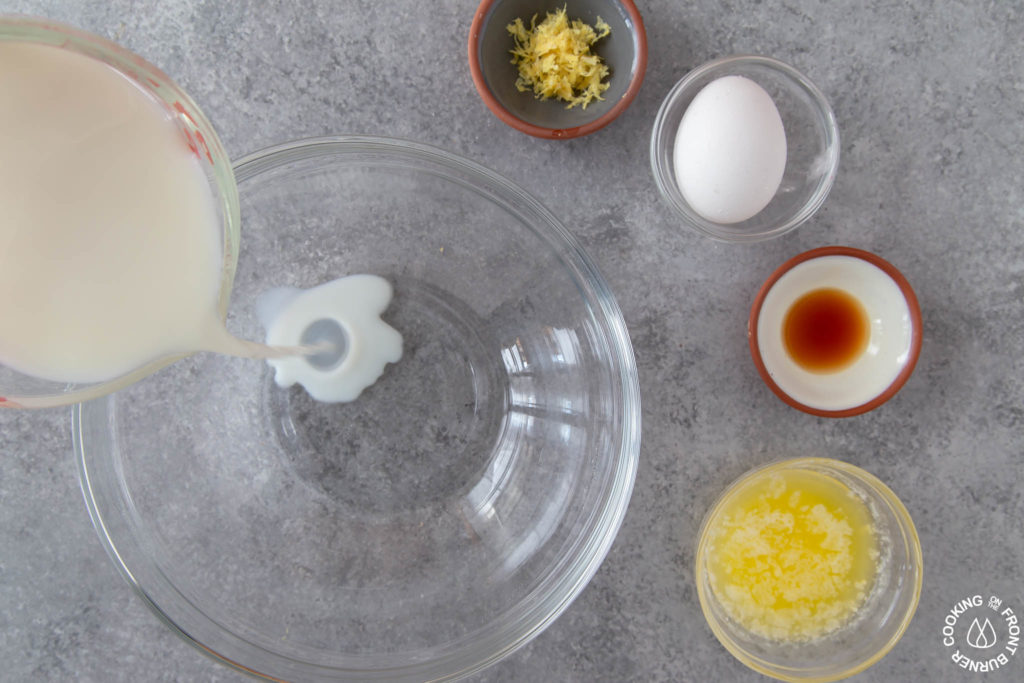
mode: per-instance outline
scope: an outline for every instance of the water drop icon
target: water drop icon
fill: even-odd
[[[995,645],[997,641],[997,637],[993,626],[988,618],[985,619],[983,624],[979,624],[979,619],[975,617],[968,631],[966,638],[967,644],[976,649],[987,649]]]

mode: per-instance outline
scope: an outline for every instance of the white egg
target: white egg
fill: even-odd
[[[776,105],[769,94],[755,82],[742,76],[726,76],[709,83],[694,98],[685,112],[676,135],[674,147],[674,168],[680,191],[693,210],[709,221],[725,224],[741,222],[754,216],[767,206],[779,188],[786,164],[787,146],[784,127]]]

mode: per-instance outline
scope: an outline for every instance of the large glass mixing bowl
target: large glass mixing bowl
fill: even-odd
[[[222,313],[227,307],[238,250],[239,230],[238,196],[230,160],[210,122],[186,93],[165,73],[139,56],[102,37],[45,19],[20,16],[0,15],[0,41],[23,42],[54,46],[99,60],[132,82],[161,105],[179,128],[184,142],[198,159],[207,179],[211,194],[215,199],[222,238],[222,263],[219,304]],[[44,380],[21,373],[0,363],[0,408],[41,408],[75,403],[113,392],[152,373],[183,356],[177,355],[158,359],[124,375],[105,382],[87,383],[66,383]]]
[[[276,286],[310,287],[350,273],[372,273],[392,283],[395,297],[382,317],[404,336],[404,356],[353,403],[313,402],[301,388],[280,389],[261,362],[201,354],[183,360],[140,383],[74,409],[74,437],[85,498],[99,535],[126,579],[161,618],[200,649],[249,672],[284,680],[432,680],[466,675],[499,659],[539,634],[582,590],[604,557],[623,518],[637,467],[641,423],[637,371],[622,317],[605,283],[578,243],[553,215],[517,186],[476,164],[428,146],[378,138],[343,137],[290,143],[249,156],[236,165],[245,233],[227,326],[240,336],[262,338],[253,305],[260,292]]]

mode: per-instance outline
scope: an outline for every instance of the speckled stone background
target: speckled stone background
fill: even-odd
[[[463,154],[509,176],[539,197],[581,238],[617,294],[635,346],[644,402],[643,449],[632,503],[619,536],[592,583],[556,623],[527,646],[475,678],[480,681],[758,680],[715,641],[698,608],[691,569],[695,531],[708,504],[729,481],[754,465],[784,456],[825,455],[851,461],[878,475],[902,497],[917,523],[926,559],[924,589],[917,616],[900,644],[856,681],[1024,681],[1024,652],[998,673],[968,675],[952,663],[939,633],[948,608],[968,594],[996,595],[1024,613],[1024,207],[1024,6],[1021,2],[653,0],[641,4],[651,46],[646,82],[633,106],[609,128],[579,141],[547,142],[528,138],[497,121],[479,101],[468,74],[465,43],[476,0],[246,2],[117,0],[101,3],[13,0],[0,8],[59,19],[117,40],[165,69],[189,91],[215,123],[233,157],[291,138],[344,132],[383,134],[420,140]],[[95,537],[79,492],[71,447],[68,409],[0,416],[0,680],[237,681],[245,677],[200,655],[165,628],[121,580]],[[707,59],[738,52],[773,55],[802,69],[830,96],[842,133],[839,179],[823,208],[809,223],[779,240],[750,246],[724,245],[679,230],[657,195],[648,167],[647,139],[659,103],[676,79]],[[839,243],[874,250],[901,269],[919,294],[925,323],[923,352],[917,370],[895,399],[869,415],[838,421],[810,417],[785,406],[761,383],[750,360],[744,332],[748,309],[758,285],[779,263],[802,250]]]

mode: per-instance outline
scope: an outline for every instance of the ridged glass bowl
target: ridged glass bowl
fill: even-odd
[[[621,314],[605,283],[578,243],[554,216],[514,184],[474,163],[425,145],[378,138],[342,137],[285,144],[247,157],[235,165],[242,208],[243,240],[227,326],[243,338],[263,337],[253,304],[260,293],[276,286],[310,287],[352,273],[384,276],[394,288],[394,299],[382,317],[404,337],[404,356],[353,403],[316,403],[299,387],[280,389],[262,362],[198,354],[113,395],[75,408],[74,437],[85,499],[100,538],[124,576],[159,617],[201,650],[250,673],[283,680],[432,680],[458,677],[485,667],[535,637],[571,603],[601,563],[623,518],[637,467],[641,423],[637,371]]]

